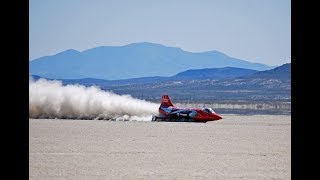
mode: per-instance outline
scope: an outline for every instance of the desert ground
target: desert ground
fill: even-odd
[[[291,179],[291,115],[259,115],[245,116],[224,114],[222,120],[213,122],[201,123],[169,122],[110,121],[98,120],[71,120],[49,119],[29,119],[29,179],[36,179]]]

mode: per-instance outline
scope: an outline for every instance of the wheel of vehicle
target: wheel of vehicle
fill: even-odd
[[[152,115],[152,121],[156,121],[156,116]]]

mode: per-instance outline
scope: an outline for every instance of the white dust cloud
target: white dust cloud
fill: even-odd
[[[51,81],[44,79],[40,79],[36,81],[30,78],[29,83],[29,118],[53,118],[76,119],[98,119],[132,121],[132,120],[141,121],[150,121],[152,114],[158,113],[157,112],[159,104],[157,104],[133,98],[129,95],[118,95],[114,93],[104,91],[95,86],[88,87],[77,85],[69,85],[63,86],[61,81]]]

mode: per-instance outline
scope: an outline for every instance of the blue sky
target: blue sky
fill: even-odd
[[[67,49],[73,49],[81,51],[99,46],[118,46],[138,42],[149,42],[158,43],[168,46],[179,47],[186,51],[199,52],[214,50],[220,51],[232,57],[271,65],[280,65],[291,61],[291,0],[286,0],[29,0],[29,59],[32,60],[43,56],[56,54]]]

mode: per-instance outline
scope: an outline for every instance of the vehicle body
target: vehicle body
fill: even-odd
[[[214,112],[211,108],[202,108],[204,109],[196,108],[179,108],[174,106],[171,101],[168,95],[163,95],[161,100],[161,104],[159,108],[159,113],[157,116],[153,115],[152,120],[153,121],[169,121],[190,122],[201,122],[214,121],[222,119],[222,117]]]

